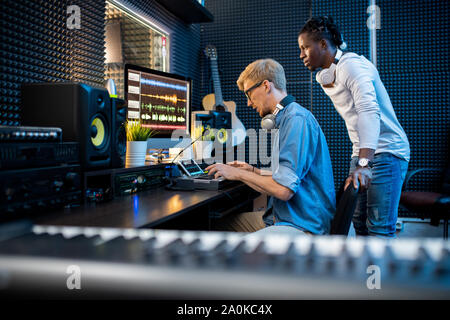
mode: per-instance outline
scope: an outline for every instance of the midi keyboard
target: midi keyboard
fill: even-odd
[[[4,227],[0,230],[0,294],[9,297],[69,298],[80,299],[101,298],[202,299],[450,299],[450,271],[449,242],[439,239],[416,238],[391,240],[364,237],[348,238],[337,236],[290,236],[278,234],[262,237],[256,235],[230,232],[65,227],[23,224]]]

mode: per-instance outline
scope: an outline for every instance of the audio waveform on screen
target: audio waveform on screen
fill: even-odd
[[[172,113],[176,112],[176,110],[177,108],[173,106],[157,105],[147,104],[142,104],[141,107],[142,110],[147,110],[150,112],[154,111],[158,112],[168,112]]]
[[[146,127],[151,128],[157,130],[173,130],[180,129],[184,130],[186,129],[186,125],[179,125],[161,124],[142,124],[143,127]]]
[[[179,98],[175,95],[169,96],[171,95],[157,95],[145,94],[143,93],[140,95],[159,99],[166,101],[173,102],[171,103],[176,104],[179,102],[187,102],[187,100],[185,99],[181,99]]]
[[[160,121],[173,122],[185,122],[186,119],[184,117],[180,116],[166,114],[162,114],[152,113],[151,115],[149,114],[142,114],[141,117],[144,120]]]
[[[143,84],[151,86],[155,86],[160,87],[173,89],[181,91],[187,92],[187,88],[186,86],[169,83],[159,81],[150,79],[142,78],[141,79],[141,84]]]
[[[156,111],[154,112],[166,112],[173,113],[177,112],[185,114],[184,113],[186,112],[186,108],[184,107],[177,107],[165,105],[160,105],[144,104],[145,103],[141,104],[141,108],[143,111],[147,111],[148,110],[150,112]]]
[[[164,121],[173,122],[184,122],[185,120],[185,118],[181,116],[172,115],[164,114],[159,114],[153,113],[152,116],[152,120]]]

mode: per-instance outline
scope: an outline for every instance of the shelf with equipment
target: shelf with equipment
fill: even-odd
[[[186,23],[190,24],[195,23],[212,22],[214,19],[213,15],[202,5],[196,0],[156,0],[169,11],[178,17]]]

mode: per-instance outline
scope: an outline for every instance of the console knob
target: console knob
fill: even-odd
[[[52,186],[54,191],[56,192],[60,192],[62,187],[63,187],[64,183],[63,181],[59,180],[54,180]]]
[[[73,187],[78,188],[80,185],[80,177],[78,173],[74,172],[70,172],[68,173],[67,173],[65,178],[65,182],[68,187]]]

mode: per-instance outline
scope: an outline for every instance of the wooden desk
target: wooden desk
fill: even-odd
[[[252,211],[253,200],[260,194],[243,184],[239,184],[219,191],[208,191],[204,190],[192,191],[173,191],[167,190],[163,187],[117,198],[107,202],[60,210],[37,218],[33,221],[38,224],[76,226],[135,228],[162,228],[211,230],[211,219],[217,218],[233,212],[244,211]]]

